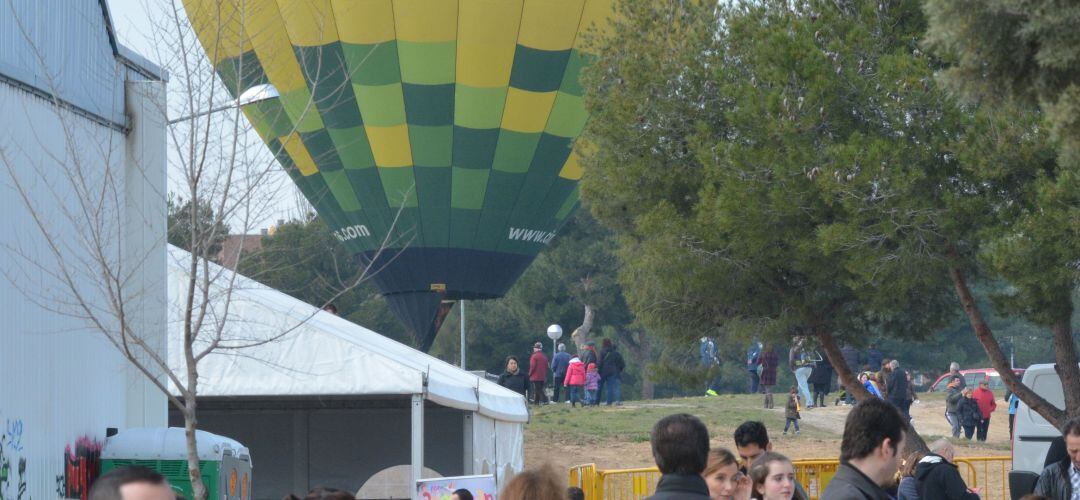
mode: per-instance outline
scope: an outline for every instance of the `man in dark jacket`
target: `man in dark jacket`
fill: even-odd
[[[916,466],[915,472],[920,500],[976,500],[980,498],[977,493],[968,489],[956,466],[953,462],[955,451],[954,447],[945,439],[941,439],[929,445],[931,453],[922,458]]]
[[[613,403],[617,406],[621,406],[621,396],[620,391],[621,379],[621,375],[625,367],[625,363],[616,346],[608,339],[604,339],[603,343],[604,347],[601,352],[601,361],[599,365],[599,370],[602,382],[600,395],[602,399],[605,390],[607,391],[606,404],[610,407]]]
[[[840,466],[821,498],[832,500],[892,500],[884,488],[894,482],[899,463],[900,451],[903,447],[905,420],[894,406],[877,398],[870,398],[856,404],[849,413],[846,419],[841,445]]]
[[[662,475],[650,500],[710,500],[708,485],[701,475],[706,466],[709,452],[709,438],[706,426],[697,418],[688,414],[675,414],[662,419],[655,424],[651,433],[651,447],[655,462]]]
[[[571,357],[566,351],[566,347],[564,343],[559,343],[557,347],[557,352],[553,357],[551,361],[551,367],[553,374],[553,402],[558,403],[560,398],[560,390],[563,386],[564,381]]]
[[[888,394],[889,401],[900,410],[905,419],[910,420],[909,410],[911,402],[909,398],[909,392],[908,375],[906,371],[900,367],[898,360],[891,360],[890,365],[892,370],[886,382],[886,394]]]
[[[1044,468],[1036,484],[1034,494],[1056,499],[1072,499],[1074,494],[1073,484],[1080,482],[1080,417],[1074,417],[1066,422],[1062,430],[1068,457],[1056,463],[1051,464]]]

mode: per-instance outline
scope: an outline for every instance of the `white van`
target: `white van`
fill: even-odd
[[[1047,453],[1052,442],[1061,436],[1060,431],[1021,401],[1015,414],[1012,448],[1012,470],[1009,474],[1009,481],[1012,499],[1016,499],[1033,490],[1036,480],[1043,469]],[[1024,374],[1022,380],[1024,384],[1058,408],[1065,408],[1063,390],[1058,376],[1054,369],[1055,364],[1037,364],[1029,367]]]

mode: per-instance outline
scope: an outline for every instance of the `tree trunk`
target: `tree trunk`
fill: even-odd
[[[582,324],[572,332],[571,337],[579,352],[589,339],[588,337],[593,325],[594,311],[590,305],[586,304],[584,307],[584,316]]]
[[[822,346],[828,359],[833,367],[837,372],[844,387],[858,402],[871,396],[864,386],[858,381],[854,374],[848,366],[840,350],[831,334],[823,328],[818,328],[816,334],[818,340]]]
[[[859,381],[854,377],[832,335],[824,328],[818,327],[816,331],[816,335],[833,367],[837,371],[846,390],[850,392],[858,402],[873,397]],[[925,442],[914,428],[909,423],[905,423],[905,446],[901,453],[905,457],[916,451],[928,452],[929,448]]]
[[[1052,335],[1052,343],[1056,359],[1055,369],[1062,383],[1065,407],[1066,418],[1080,416],[1080,365],[1078,365],[1077,355],[1072,334],[1071,319],[1071,310],[1051,325]],[[1060,428],[1063,425],[1056,425]]]
[[[185,398],[185,407],[182,413],[185,421],[185,435],[187,447],[188,469],[189,477],[192,486],[193,500],[206,500],[208,495],[206,488],[201,476],[200,459],[198,453],[196,434],[197,425],[196,412],[196,408],[197,404],[194,395]]]
[[[1012,370],[1010,363],[985,320],[972,294],[962,270],[955,266],[950,266],[949,273],[958,297],[978,340],[983,347],[991,363],[992,367],[996,369],[1005,385],[1022,401],[1053,425],[1058,428],[1065,422],[1066,412],[1057,408],[1022,383],[1019,377]],[[1080,383],[1075,350],[1072,346],[1071,334],[1067,334],[1065,345],[1059,350],[1059,336],[1055,330],[1053,343],[1056,351],[1057,367],[1064,387],[1079,387]],[[949,252],[950,257],[957,258],[959,254],[952,248]],[[1065,377],[1062,372],[1072,374],[1067,386]],[[1063,364],[1069,365],[1072,370],[1060,370]],[[1077,398],[1075,391],[1073,395],[1074,405]],[[1077,407],[1073,405],[1073,411],[1077,411]],[[1062,358],[1071,355],[1069,359]]]

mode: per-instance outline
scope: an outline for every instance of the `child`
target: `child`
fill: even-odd
[[[589,363],[585,379],[586,405],[595,404],[599,404],[598,388],[599,389],[600,376],[597,370],[595,363]]]
[[[569,400],[573,407],[576,407],[577,402],[582,401],[583,407],[586,403],[582,399],[583,395],[583,389],[586,379],[585,368],[579,357],[574,355],[569,362],[563,385],[568,388]]]
[[[798,420],[800,417],[800,407],[797,387],[792,387],[790,391],[785,410],[785,416],[786,420],[783,434],[786,436],[790,425],[794,422],[795,436],[800,434]]]
[[[768,500],[806,500],[795,487],[795,472],[792,462],[786,457],[774,452],[766,452],[755,458],[749,473],[752,483],[751,499]]]

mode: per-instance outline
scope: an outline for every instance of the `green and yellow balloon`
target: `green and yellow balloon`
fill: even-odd
[[[373,278],[423,350],[429,348],[447,309],[444,301],[498,298],[504,294],[579,205],[578,181],[583,172],[571,145],[587,121],[578,74],[591,58],[581,50],[590,33],[601,34],[613,8],[609,0],[184,0],[188,16],[222,81],[234,97],[259,84],[273,84],[281,96],[244,107],[246,116],[341,243],[379,272]]]

